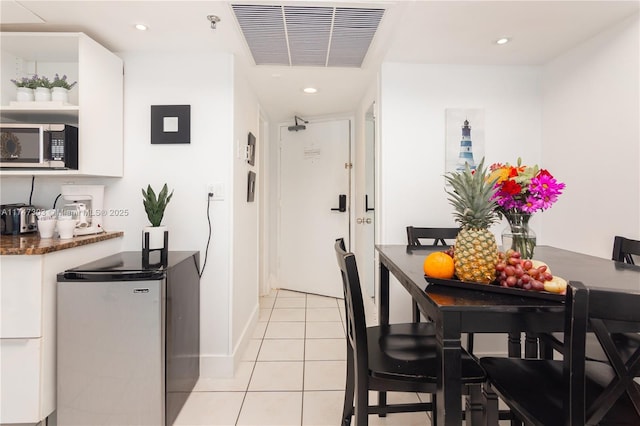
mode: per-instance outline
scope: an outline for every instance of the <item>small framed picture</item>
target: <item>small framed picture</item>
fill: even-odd
[[[248,135],[247,156],[247,162],[251,165],[255,165],[256,143],[256,138],[250,131]]]
[[[190,144],[190,105],[151,105],[151,144]]]
[[[445,173],[460,171],[464,170],[467,163],[472,170],[475,170],[477,164],[484,157],[485,133],[485,118],[484,109],[470,108],[452,108],[445,111],[446,140],[445,169]]]
[[[254,172],[250,171],[248,173],[247,200],[247,202],[254,202],[255,197],[255,193],[256,175]]]

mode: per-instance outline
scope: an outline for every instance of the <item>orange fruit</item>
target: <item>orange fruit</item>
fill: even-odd
[[[424,264],[423,263],[424,272],[426,275],[434,278],[449,279],[454,276],[454,262],[452,257],[443,252],[434,252],[425,257]]]

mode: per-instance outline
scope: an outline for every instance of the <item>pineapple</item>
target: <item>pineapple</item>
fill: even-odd
[[[492,232],[488,228],[497,221],[496,203],[491,199],[495,192],[494,186],[495,180],[487,181],[487,172],[484,168],[484,158],[473,173],[467,163],[463,172],[450,172],[445,177],[446,181],[452,186],[453,192],[447,191],[450,196],[449,200],[455,210],[454,214],[456,222],[460,224],[461,229],[456,239],[454,255],[455,274],[460,280],[487,284],[495,280],[495,266],[498,260],[498,250],[496,240]]]

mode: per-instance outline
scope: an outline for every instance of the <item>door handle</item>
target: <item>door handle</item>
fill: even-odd
[[[368,205],[368,194],[365,194],[365,212],[372,211],[374,211],[374,209],[373,207],[369,208]]]
[[[346,194],[339,194],[339,207],[337,208],[331,208],[332,211],[346,212]]]

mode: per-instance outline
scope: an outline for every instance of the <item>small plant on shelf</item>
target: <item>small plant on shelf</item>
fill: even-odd
[[[69,90],[73,88],[77,83],[77,81],[72,82],[74,83],[69,83],[67,80],[67,75],[63,75],[60,79],[59,74],[56,73],[53,80],[50,84],[52,89],[53,88],[58,87],[63,88]]]
[[[34,75],[35,85],[34,89],[35,88],[40,88],[40,87],[49,89],[53,86],[51,86],[51,81],[45,76],[38,77],[37,75]]]
[[[37,75],[33,75],[32,77],[22,77],[20,80],[12,79],[10,81],[15,84],[16,87],[22,87],[32,89],[36,89],[34,88],[39,87],[39,83],[40,79]]]
[[[143,202],[148,219],[153,227],[159,227],[163,218],[164,212],[167,205],[171,199],[173,194],[173,191],[169,194],[166,182],[157,197],[150,185],[148,185],[147,190],[142,189],[143,198]]]

